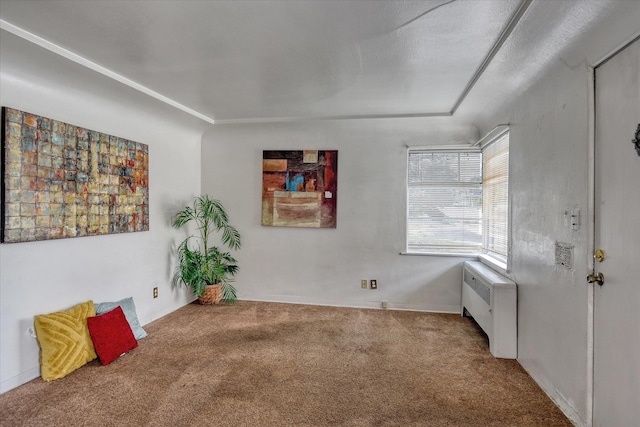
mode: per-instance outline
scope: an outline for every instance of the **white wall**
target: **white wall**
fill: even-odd
[[[458,312],[460,307],[461,258],[399,255],[405,249],[406,145],[459,144],[477,140],[477,131],[471,126],[456,126],[446,119],[363,120],[244,125],[217,125],[205,133],[202,144],[202,190],[223,202],[243,238],[243,247],[237,254],[240,270],[236,283],[239,298],[243,299],[363,307],[380,307],[382,301],[388,301],[389,308]],[[311,229],[261,226],[262,152],[266,149],[338,149],[337,229]],[[361,290],[360,279],[378,279],[378,290]]]
[[[150,231],[125,234],[0,245],[0,392],[4,392],[39,375],[39,349],[36,339],[27,335],[27,330],[32,327],[34,315],[61,310],[91,299],[96,302],[111,301],[133,296],[140,320],[144,324],[174,310],[190,301],[192,297],[186,290],[173,290],[170,279],[174,261],[170,253],[173,245],[184,233],[169,228],[169,218],[184,203],[200,192],[200,145],[202,130],[182,123],[172,114],[142,96],[92,72],[82,70],[76,65],[32,46],[25,45],[3,32],[0,77],[0,100],[1,104],[149,145],[150,217]],[[159,287],[159,299],[152,299],[153,286]]]
[[[441,311],[458,311],[460,302],[460,258],[398,256],[404,248],[406,145],[425,145],[477,139],[477,135],[463,127],[448,126],[439,120],[424,120],[420,128],[407,121],[360,121],[216,126],[204,134],[202,145],[202,190],[223,201],[244,238],[244,247],[237,253],[241,268],[237,283],[240,298],[249,299],[369,307],[379,307],[380,301],[389,301],[389,307]],[[587,66],[571,69],[559,64],[529,89],[478,124],[483,134],[498,123],[511,122],[511,184],[513,236],[511,276],[519,285],[519,362],[575,422],[585,426],[590,412],[587,327],[589,311],[588,288],[586,282],[588,253],[589,95],[590,74]],[[338,228],[334,230],[274,228],[260,226],[261,196],[261,158],[263,149],[339,149],[338,198]],[[554,264],[555,241],[574,245],[574,267],[570,270]],[[574,232],[564,223],[564,211],[579,208],[583,217],[581,228]],[[380,290],[360,290],[360,278],[377,278]]]
[[[510,187],[512,210],[512,253],[511,276],[518,284],[518,361],[573,420],[582,426],[587,422],[590,402],[588,394],[588,330],[589,304],[587,283],[589,248],[589,97],[590,73],[586,66],[571,69],[559,63],[533,86],[482,124],[482,128],[489,129],[496,123],[510,122]],[[571,270],[554,264],[555,246],[556,241],[574,245],[574,265]],[[564,221],[564,212],[579,207],[581,214],[581,228],[573,232]]]

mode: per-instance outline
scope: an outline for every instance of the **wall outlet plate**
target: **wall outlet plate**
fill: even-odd
[[[580,229],[580,209],[575,208],[571,212],[571,229],[575,231],[576,231]]]
[[[158,287],[154,287],[153,290],[153,298],[157,298],[158,296]]]
[[[377,289],[377,280],[373,279],[371,280],[370,281],[370,288],[373,289]]]
[[[362,279],[361,282],[361,288],[363,289],[367,289],[368,287],[368,283],[367,279]]]

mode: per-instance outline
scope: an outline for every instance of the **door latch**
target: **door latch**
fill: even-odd
[[[588,275],[587,278],[588,283],[596,283],[601,286],[603,286],[604,282],[604,276],[602,272],[599,272],[597,275],[591,274]]]

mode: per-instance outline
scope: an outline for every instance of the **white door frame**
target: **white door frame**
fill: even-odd
[[[595,111],[595,68],[603,62],[601,61],[596,65],[589,68],[589,72],[588,111],[589,115],[588,120],[589,129],[588,134],[589,139],[588,144],[589,155],[588,158],[588,191],[589,195],[588,206],[588,230],[587,267],[589,272],[593,273],[595,266],[593,255],[595,251],[595,145],[596,114]],[[595,352],[594,343],[594,324],[595,320],[594,305],[595,288],[593,284],[587,284],[587,374],[587,390],[586,427],[593,427],[594,389],[594,356]]]

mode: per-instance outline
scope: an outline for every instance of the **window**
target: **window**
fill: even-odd
[[[509,167],[509,134],[508,133],[495,140],[483,149],[483,182],[482,186],[483,198],[483,214],[482,218],[483,228],[483,251],[489,255],[503,262],[507,262],[508,244],[509,218],[508,189]]]
[[[413,253],[486,254],[503,262],[507,262],[509,227],[508,178],[509,165],[509,135],[506,131],[480,149],[431,149],[409,150],[408,155],[407,236],[407,252]]]
[[[479,253],[482,246],[481,216],[482,212],[482,156],[479,150],[473,151],[453,151],[411,150],[408,159],[408,204],[407,227],[407,252]]]

